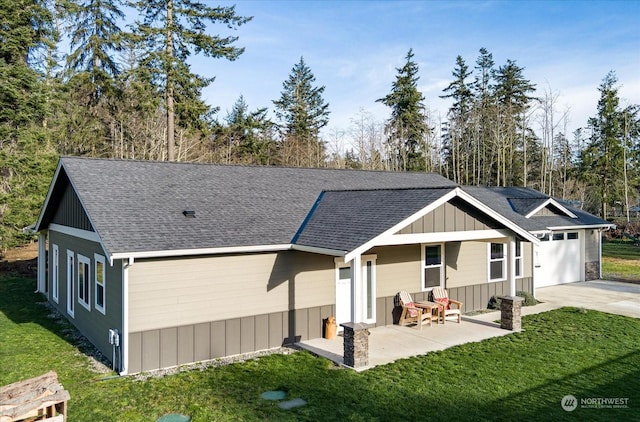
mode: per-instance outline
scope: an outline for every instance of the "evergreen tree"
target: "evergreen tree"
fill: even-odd
[[[390,93],[384,97],[376,100],[391,108],[391,116],[388,120],[385,128],[389,143],[397,164],[394,168],[411,171],[423,170],[426,168],[424,147],[425,139],[430,130],[426,122],[427,118],[424,103],[424,97],[417,87],[418,75],[418,65],[413,60],[414,54],[411,48],[406,55],[406,61],[402,68],[397,68],[397,76]]]
[[[181,125],[198,125],[202,119],[207,117],[209,110],[200,98],[201,90],[212,82],[214,78],[206,78],[191,72],[187,59],[193,54],[203,54],[208,57],[235,60],[244,52],[243,48],[233,47],[238,37],[229,36],[209,35],[206,30],[207,23],[223,23],[230,29],[235,29],[252,19],[248,17],[236,16],[235,6],[225,7],[211,7],[201,2],[190,0],[140,0],[133,3],[145,20],[136,24],[137,37],[146,47],[147,53],[143,60],[143,65],[151,70],[154,82],[164,94],[167,126],[166,134],[167,158],[171,161],[175,159],[175,116],[179,116]]]
[[[601,94],[597,106],[597,115],[590,118],[588,122],[592,132],[588,145],[581,158],[581,166],[584,176],[595,186],[593,202],[598,206],[601,216],[606,219],[608,215],[608,207],[613,204],[615,200],[621,201],[623,197],[624,143],[624,137],[622,113],[619,105],[620,101],[618,94],[617,77],[612,70],[606,75],[598,89]]]
[[[254,111],[250,111],[244,97],[240,96],[226,116],[226,125],[219,127],[215,137],[217,144],[226,150],[226,162],[231,163],[256,164],[264,165],[269,164],[274,148],[271,130],[274,124],[267,118],[267,108],[260,108]]]
[[[512,60],[507,60],[507,64],[500,66],[495,75],[495,82],[494,93],[496,104],[499,110],[501,131],[496,133],[494,140],[497,150],[497,177],[496,182],[504,186],[519,185],[523,182],[519,178],[521,173],[520,168],[522,161],[517,151],[521,149],[522,141],[526,135],[527,129],[523,127],[523,116],[533,98],[529,94],[535,91],[535,85],[523,77],[524,68],[520,67]]]
[[[52,175],[56,157],[48,141],[48,132],[44,126],[47,110],[43,75],[35,68],[42,57],[38,55],[53,45],[56,35],[52,25],[52,17],[44,2],[33,0],[0,0],[0,250],[16,245],[28,238],[20,230],[35,221]]]
[[[491,171],[490,169],[492,160],[488,146],[490,143],[490,135],[493,117],[496,115],[492,95],[492,82],[495,71],[494,67],[495,63],[491,53],[484,47],[479,50],[480,54],[476,60],[475,72],[476,74],[474,82],[472,85],[474,96],[474,108],[473,113],[475,129],[473,133],[477,164],[475,178],[475,184],[485,185],[492,184]]]
[[[456,182],[469,184],[470,180],[469,176],[475,174],[475,145],[472,141],[470,122],[470,113],[473,106],[473,94],[467,79],[472,73],[461,56],[456,56],[456,66],[451,74],[455,79],[443,90],[446,94],[439,98],[450,98],[454,101],[447,114],[449,121],[447,137],[447,153],[445,157],[451,170],[449,175]]]
[[[329,123],[329,105],[323,98],[324,86],[314,86],[315,77],[301,56],[299,63],[294,65],[288,79],[283,82],[283,89],[279,100],[273,100],[276,116],[280,122],[280,128],[284,135],[283,158],[285,164],[300,166],[318,166],[324,163],[324,146],[320,139],[320,130]]]
[[[80,73],[86,73],[92,90],[92,103],[96,103],[104,93],[112,88],[114,83],[113,78],[121,71],[114,57],[114,53],[122,51],[122,41],[123,33],[117,21],[124,19],[125,15],[119,8],[119,2],[115,0],[89,0],[82,2],[75,0],[69,0],[64,3],[70,23],[70,42],[72,51],[67,58],[67,70],[75,74]]]

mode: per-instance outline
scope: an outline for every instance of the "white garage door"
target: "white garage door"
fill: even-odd
[[[535,283],[536,287],[541,287],[579,281],[582,279],[583,269],[581,263],[581,243],[578,232],[556,232],[545,236],[541,241],[538,250],[535,272]]]

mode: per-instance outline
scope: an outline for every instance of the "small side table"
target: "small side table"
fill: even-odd
[[[444,321],[442,305],[438,303],[429,301],[419,301],[415,302],[415,306],[419,308],[423,308],[432,315],[432,322],[434,316],[433,311],[436,311],[435,315],[436,323],[439,324],[441,320],[444,325]]]

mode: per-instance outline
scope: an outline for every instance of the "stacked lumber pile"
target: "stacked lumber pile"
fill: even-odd
[[[59,422],[66,422],[67,402],[70,398],[69,394],[58,381],[56,372],[51,371],[41,376],[17,382],[0,388],[0,422],[36,421]]]

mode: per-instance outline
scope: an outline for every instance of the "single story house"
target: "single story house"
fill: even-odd
[[[465,311],[485,308],[491,296],[535,291],[538,286],[598,278],[600,266],[600,232],[611,224],[531,189],[462,187],[437,174],[423,173],[238,166],[62,157],[58,165],[36,225],[39,238],[38,290],[106,356],[111,356],[119,373],[128,374],[271,348],[303,339],[321,337],[324,318],[335,315],[338,322],[363,322],[379,325],[392,324],[396,318],[394,298],[400,289],[412,293],[417,300],[426,299],[434,285],[447,288],[451,297],[465,302]]]

